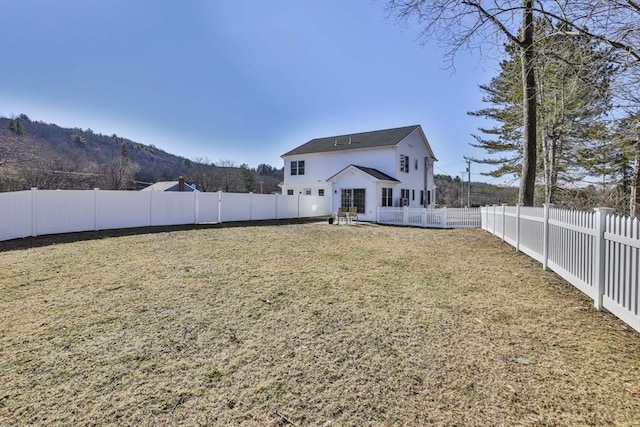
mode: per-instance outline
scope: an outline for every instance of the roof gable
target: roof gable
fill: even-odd
[[[400,181],[374,168],[365,167],[351,164],[329,178],[326,181],[330,181],[345,172],[350,168],[354,168],[378,180],[400,182]]]
[[[282,155],[282,157],[291,155],[330,152],[334,152],[364,148],[370,148],[392,146],[396,145],[421,125],[413,125],[404,127],[382,130],[350,134],[313,139],[302,145]]]

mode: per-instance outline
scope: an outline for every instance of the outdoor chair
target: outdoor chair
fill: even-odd
[[[348,221],[348,212],[349,208],[341,207],[339,207],[336,217],[336,224],[337,226],[340,222],[340,219],[343,218],[345,223],[349,222]]]
[[[351,223],[354,219],[356,222],[357,225],[358,218],[357,207],[350,207],[349,210],[347,217],[347,221]]]

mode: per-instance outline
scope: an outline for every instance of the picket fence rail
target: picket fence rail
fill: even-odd
[[[616,215],[611,208],[596,208],[593,213],[558,209],[548,204],[543,207],[532,207],[497,205],[481,208],[482,228],[498,237],[541,263],[545,270],[552,270],[592,299],[597,310],[606,309],[640,333],[640,220]]]
[[[0,241],[40,235],[124,228],[224,222],[299,218],[331,215],[331,201],[329,197],[298,195],[292,196],[275,194],[178,192],[86,190],[34,190],[0,193]]]
[[[377,222],[383,224],[409,226],[429,228],[480,228],[481,224],[481,213],[480,208],[472,208],[468,209],[460,208],[448,208],[434,209],[402,207],[378,207]]]

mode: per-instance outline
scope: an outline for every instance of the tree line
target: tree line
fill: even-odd
[[[416,19],[425,39],[443,42],[447,47],[446,58],[452,62],[459,49],[497,48],[502,54],[498,74],[480,87],[487,107],[469,114],[487,119],[490,125],[479,130],[472,145],[483,149],[487,156],[472,160],[495,166],[489,174],[495,177],[514,175],[520,179],[518,201],[526,205],[537,205],[544,202],[575,207],[610,206],[634,216],[640,213],[640,4],[635,0],[614,0],[598,1],[576,0],[561,2],[546,0],[460,0],[389,0],[390,13],[405,21]]]

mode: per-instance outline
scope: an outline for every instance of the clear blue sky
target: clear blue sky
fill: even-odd
[[[227,160],[254,167],[261,163],[282,167],[280,155],[312,138],[417,124],[421,124],[439,161],[435,172],[459,175],[465,168],[462,155],[483,156],[482,152],[469,146],[477,127],[489,124],[465,113],[483,107],[477,84],[488,82],[497,67],[495,61],[462,51],[455,59],[456,73],[447,68],[443,51],[434,42],[423,46],[418,39],[419,25],[403,26],[387,16],[386,1],[352,0],[227,0],[0,0],[0,115],[10,117],[24,112],[32,119],[122,136],[189,158],[207,158],[212,162]],[[472,165],[473,181],[490,181],[476,174],[482,167]]]

